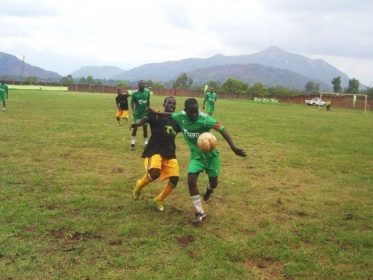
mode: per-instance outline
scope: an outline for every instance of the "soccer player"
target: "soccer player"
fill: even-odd
[[[197,186],[197,182],[199,175],[203,170],[208,174],[209,183],[203,196],[203,200],[207,201],[218,185],[218,178],[220,171],[220,158],[219,151],[216,149],[209,153],[205,153],[200,150],[197,145],[197,140],[200,134],[207,132],[213,129],[219,132],[227,142],[234,153],[239,156],[245,157],[246,153],[243,149],[236,147],[228,131],[216,120],[206,113],[199,111],[198,101],[194,98],[188,98],[185,102],[185,107],[183,111],[173,113],[172,117],[179,125],[182,131],[183,131],[184,139],[190,150],[190,159],[188,167],[188,186],[190,195],[194,206],[196,210],[193,223],[199,223],[207,216],[202,206],[201,198]],[[163,112],[159,114],[165,115]]]
[[[205,97],[203,103],[203,111],[205,108],[205,104],[207,108],[207,112],[211,117],[215,109],[215,104],[217,100],[217,95],[214,91],[214,88],[211,88],[207,93],[206,91]]]
[[[133,196],[136,201],[139,197],[142,189],[151,182],[157,179],[163,180],[168,179],[168,181],[159,195],[154,200],[156,206],[160,211],[164,211],[163,201],[175,188],[179,179],[179,168],[175,153],[176,149],[175,142],[175,137],[177,133],[181,131],[179,125],[169,116],[163,116],[150,113],[144,118],[131,125],[134,128],[146,123],[150,123],[151,135],[148,146],[145,149],[142,155],[144,159],[144,164],[146,171],[144,176],[137,181],[133,191]],[[165,112],[174,113],[176,106],[176,102],[175,98],[170,96],[171,97],[166,97],[163,104]]]
[[[145,88],[145,83],[142,79],[138,83],[138,89],[132,93],[131,98],[131,109],[133,113],[134,123],[139,120],[145,117],[147,110],[150,105],[150,91]],[[131,140],[131,144],[130,149],[133,150],[135,149],[136,136],[137,130],[137,125],[132,129]],[[144,148],[146,148],[148,141],[148,137],[147,124],[143,124],[143,128],[144,144]]]
[[[1,80],[0,87],[0,101],[2,101],[3,109],[1,110],[6,111],[6,101],[8,98],[8,86],[2,81]]]
[[[122,90],[119,87],[117,90],[117,95],[115,99],[117,108],[116,118],[117,120],[117,124],[120,125],[120,120],[123,119],[128,120],[128,100],[129,94],[123,94]]]

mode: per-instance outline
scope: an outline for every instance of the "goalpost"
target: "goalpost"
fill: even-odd
[[[355,108],[356,100],[357,96],[365,97],[364,98],[364,112],[368,111],[367,110],[367,95],[365,94],[357,94],[343,93],[325,92],[320,92],[320,99],[322,99],[323,95],[336,96],[334,97],[345,96],[351,96],[352,98],[352,107]]]

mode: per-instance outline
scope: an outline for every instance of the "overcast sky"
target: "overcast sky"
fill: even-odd
[[[0,0],[0,51],[14,55],[21,59],[24,54],[26,62],[65,75],[73,72],[83,66],[99,66],[108,65],[117,66],[125,70],[147,63],[160,62],[195,57],[205,58],[216,54],[231,55],[250,54],[261,51],[270,46],[277,46],[286,51],[300,54],[313,58],[322,58],[345,73],[351,78],[355,77],[367,86],[373,86],[373,1],[369,0],[212,0],[110,0],[100,1],[66,0]]]

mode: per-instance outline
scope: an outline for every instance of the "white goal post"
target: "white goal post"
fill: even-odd
[[[368,111],[367,110],[367,95],[365,94],[356,94],[344,93],[326,92],[320,92],[320,99],[322,99],[323,95],[329,96],[333,96],[333,95],[337,97],[342,96],[352,96],[353,100],[353,108],[356,100],[357,95],[358,96],[360,96],[364,97],[365,101],[364,102],[364,112]]]

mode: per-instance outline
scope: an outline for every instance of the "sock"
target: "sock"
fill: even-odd
[[[203,211],[201,200],[200,195],[196,195],[191,197],[192,199],[193,204],[197,212],[199,212],[204,213],[204,209]]]
[[[155,200],[160,201],[162,201],[173,191],[174,187],[174,186],[169,183],[166,185],[165,185],[163,189],[155,199]]]
[[[148,173],[146,173],[141,179],[137,180],[135,187],[136,190],[140,190],[150,183],[152,180],[152,179]]]
[[[133,144],[134,145],[136,141],[136,137],[135,136],[131,136],[131,144]]]

